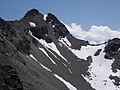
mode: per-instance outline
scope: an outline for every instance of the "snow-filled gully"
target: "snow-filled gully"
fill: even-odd
[[[61,55],[61,54],[54,43],[53,42],[51,43],[47,43],[45,40],[39,39],[34,36],[33,36],[31,31],[29,31],[29,34],[34,38],[46,48],[49,52],[53,54],[54,53],[50,52],[51,51],[47,49],[50,49],[60,56],[60,57],[68,63],[70,64],[70,62],[68,62],[66,58]],[[51,58],[45,53],[45,49],[44,51],[45,55],[49,58]],[[51,59],[50,60],[54,63],[52,64],[57,64]],[[41,50],[42,50],[43,53],[43,49],[38,48]],[[54,56],[56,57],[55,54]]]
[[[85,80],[90,83],[93,88],[97,90],[120,90],[120,87],[114,85],[113,81],[111,80],[110,80],[109,76],[111,75],[120,77],[120,71],[119,69],[117,73],[113,73],[111,69],[112,68],[111,66],[114,61],[115,60],[109,60],[104,58],[105,53],[103,52],[104,50],[105,44],[104,44],[97,46],[89,46],[91,45],[83,46],[82,45],[81,50],[76,50],[71,48],[71,45],[67,38],[63,38],[58,41],[61,43],[60,46],[62,46],[62,44],[64,45],[73,53],[79,58],[86,60],[88,59],[85,59],[89,56],[93,57],[92,58],[92,62],[90,66],[89,65],[89,69],[88,71],[90,74],[90,76],[86,76],[82,75]],[[99,53],[101,54],[97,56],[94,56],[95,52],[99,49],[103,50]]]

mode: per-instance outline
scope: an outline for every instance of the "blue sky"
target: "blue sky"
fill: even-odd
[[[20,18],[29,10],[33,8],[34,8],[38,9],[41,13],[46,13],[50,12],[54,14],[62,21],[69,25],[72,23],[76,23],[82,25],[83,28],[87,30],[88,28],[89,30],[92,25],[104,25],[109,27],[113,29],[120,29],[120,0],[1,0],[0,11],[0,17],[4,18],[6,20],[12,20]]]

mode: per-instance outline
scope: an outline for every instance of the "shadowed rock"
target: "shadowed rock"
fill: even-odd
[[[38,10],[36,9],[32,9],[26,13],[24,17],[33,17],[40,14]]]

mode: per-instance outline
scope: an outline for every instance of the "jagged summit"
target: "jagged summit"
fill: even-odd
[[[46,18],[46,22],[49,22],[47,23],[51,22],[51,24],[57,24],[61,22],[57,19],[57,17],[51,13],[48,13]]]
[[[63,37],[64,37],[69,34],[71,34],[69,32],[63,23],[60,22],[56,16],[50,13],[48,13],[46,18],[46,22],[49,23],[53,25],[56,38]]]
[[[38,10],[36,9],[32,9],[26,13],[24,17],[33,17],[40,14]]]

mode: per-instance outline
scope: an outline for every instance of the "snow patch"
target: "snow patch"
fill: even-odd
[[[50,72],[53,72],[51,70],[42,64],[40,63],[41,66],[45,69]]]
[[[61,38],[60,37],[59,42],[63,43],[66,47],[71,47],[71,44],[67,38],[65,37],[66,38]]]
[[[88,60],[86,59],[89,55],[90,56],[92,57],[92,61],[93,61],[89,67],[88,73],[89,71],[90,75],[91,76],[83,76],[85,80],[91,84],[91,86],[97,90],[119,90],[118,87],[113,84],[113,80],[110,80],[109,77],[110,75],[115,76],[116,76],[120,77],[120,70],[116,70],[118,71],[117,73],[113,73],[111,69],[112,68],[111,66],[114,61],[115,60],[109,60],[104,58],[105,53],[104,52],[104,48],[106,44],[104,44],[97,46],[89,46],[91,45],[83,46],[82,45],[81,50],[72,49],[72,48],[67,46],[63,39],[60,39],[62,40],[58,40],[63,44],[66,45],[69,50],[79,58],[81,59]],[[94,56],[95,52],[99,49],[101,49],[101,51],[99,55],[98,56]]]
[[[53,72],[51,70],[39,62],[38,61],[31,53],[28,58],[30,57],[31,58],[36,61],[46,70],[50,72]]]
[[[66,37],[64,38],[59,39],[59,43],[60,42],[67,47],[68,47],[69,50],[79,58],[82,59],[86,60],[87,57],[91,55],[93,56],[97,50],[104,46],[105,45],[97,46],[91,46],[89,45],[85,46],[81,46],[81,50],[72,49],[71,46],[71,44]]]
[[[61,42],[58,42],[58,44],[62,47],[63,46]]]
[[[38,62],[38,61],[32,54],[28,55],[33,59]]]
[[[46,13],[43,18],[46,22],[46,19],[48,15]]]
[[[120,48],[117,50],[120,51]]]
[[[30,26],[32,27],[36,27],[36,24],[32,22],[29,22]]]
[[[53,28],[55,28],[55,25],[52,25]]]
[[[64,83],[70,90],[77,90],[77,88],[73,86],[73,85],[66,81],[61,77],[60,77],[56,74],[54,74],[54,76]]]
[[[72,72],[68,67],[69,72],[72,74]]]
[[[47,48],[45,47],[53,56],[59,60],[59,59],[56,55],[52,54],[54,53],[52,52]]]
[[[103,47],[105,45],[98,46],[94,46],[86,45],[88,46],[83,46],[82,45],[81,50],[70,49],[77,57],[82,59],[87,60],[85,59],[89,56],[94,56],[95,52],[99,49]]]
[[[89,71],[90,75],[91,76],[83,76],[85,80],[89,82],[93,88],[95,88],[97,90],[119,90],[118,87],[113,84],[112,80],[109,79],[110,74],[111,75],[116,75],[114,76],[119,75],[120,77],[120,72],[118,73],[113,73],[111,69],[111,66],[114,61],[115,60],[109,60],[104,58],[105,53],[104,52],[105,43],[103,47],[103,45],[100,45],[98,48],[97,46],[98,50],[101,46],[102,51],[101,50],[100,55],[97,56],[97,57],[92,54],[94,53],[90,53],[88,54],[92,56],[92,61],[93,61],[89,67],[88,73]],[[90,52],[92,48],[94,52],[94,50],[95,46],[91,46],[93,47],[89,47],[88,51],[88,53],[90,48]]]
[[[50,59],[53,64],[57,65],[47,53],[44,49],[39,47],[40,50]]]
[[[67,65],[63,63],[64,66],[67,67]]]
[[[50,49],[55,52],[62,58],[67,62],[70,63],[67,61],[68,60],[64,58],[59,51],[56,46],[53,42],[51,43],[47,43],[44,39],[43,41],[42,39],[38,41],[44,46]]]

